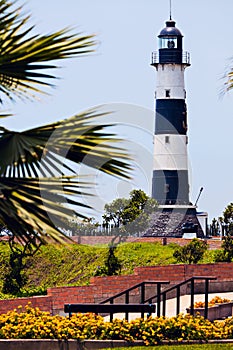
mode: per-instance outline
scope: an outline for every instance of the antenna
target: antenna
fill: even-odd
[[[172,11],[172,7],[171,0],[170,1],[170,20],[172,20],[172,14],[171,16]]]
[[[201,187],[199,193],[199,194],[195,203],[195,206],[197,206],[198,201],[203,190],[203,187]]]

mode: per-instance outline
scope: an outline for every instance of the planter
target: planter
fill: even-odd
[[[222,319],[232,316],[233,301],[229,302],[213,305],[215,306],[208,307],[208,320],[212,321],[218,319]],[[195,308],[194,311],[194,316],[198,313],[199,315],[204,317],[204,308]],[[188,308],[186,309],[187,313],[190,313],[190,308]]]

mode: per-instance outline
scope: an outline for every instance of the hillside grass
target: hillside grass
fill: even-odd
[[[108,252],[108,246],[92,246],[88,245],[72,244],[62,246],[52,245],[41,246],[41,249],[34,256],[26,258],[25,263],[25,271],[27,278],[27,283],[21,296],[25,296],[39,294],[45,294],[47,287],[74,285],[75,286],[89,284],[91,276],[94,276],[98,268],[103,266]],[[159,243],[147,243],[141,242],[139,243],[122,243],[118,245],[115,253],[121,263],[122,267],[121,274],[127,275],[133,273],[135,268],[141,266],[146,266],[176,264],[173,253],[177,245],[173,243],[163,246]],[[4,276],[8,269],[8,265],[10,250],[7,242],[3,241],[0,244],[0,299],[11,297],[2,294],[2,289]],[[213,257],[214,251],[207,251],[202,262],[207,263],[213,262]]]

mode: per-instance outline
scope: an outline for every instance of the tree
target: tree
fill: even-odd
[[[199,262],[203,257],[207,249],[207,243],[196,238],[193,238],[191,242],[184,246],[176,249],[173,254],[174,258],[176,258],[177,262],[185,263],[190,264],[194,263],[195,264]]]
[[[232,238],[233,232],[233,203],[229,203],[225,209],[224,208],[223,214],[219,219],[223,237],[222,236],[223,241],[221,246],[221,250],[215,252],[215,256],[214,258],[215,262],[231,262],[233,258],[233,236]]]
[[[63,223],[63,228],[67,233],[73,235],[71,236],[77,235],[81,236],[88,235],[92,235],[97,233],[100,225],[98,222],[96,222],[94,217],[86,218],[81,220],[75,217],[74,216],[72,220],[64,220]]]
[[[0,225],[9,235],[12,242],[16,238],[23,246],[36,247],[49,241],[63,241],[64,233],[58,228],[62,226],[62,218],[68,219],[73,217],[74,211],[69,205],[77,206],[81,208],[86,206],[79,199],[79,195],[87,195],[89,184],[83,179],[79,179],[73,168],[73,163],[82,163],[111,175],[128,177],[128,155],[114,144],[119,141],[113,134],[106,131],[109,126],[100,124],[97,119],[102,115],[98,111],[89,110],[63,120],[21,132],[13,131],[0,127],[0,142]],[[73,33],[69,28],[45,35],[30,34],[34,26],[28,27],[29,16],[23,16],[21,7],[17,8],[14,1],[0,0],[0,103],[4,99],[11,100],[24,99],[28,98],[34,100],[39,93],[46,93],[45,88],[52,86],[51,82],[57,77],[46,72],[54,70],[59,67],[52,62],[92,52],[95,44],[93,36]],[[84,219],[82,212],[78,211],[76,215]]]
[[[105,205],[105,214],[103,215],[104,223],[109,225],[109,224],[113,223],[113,226],[118,230],[114,230],[120,233],[135,234],[144,231],[148,227],[150,220],[150,215],[157,207],[157,203],[154,199],[147,196],[144,191],[136,189],[130,192],[130,199],[120,198],[116,199],[111,203]]]
[[[233,235],[233,203],[230,203],[225,209],[223,213],[223,217],[221,221],[221,224],[225,233],[229,235]]]
[[[213,236],[218,236],[220,232],[220,229],[218,220],[215,217],[214,219],[213,217],[212,222],[210,225],[210,235]]]
[[[125,225],[123,214],[123,213],[125,209],[129,203],[129,200],[125,198],[118,198],[114,200],[109,204],[105,204],[104,211],[105,209],[105,214],[102,216],[104,220],[104,226],[107,227],[112,224],[115,228],[119,228],[121,225]]]
[[[120,261],[115,254],[116,246],[117,245],[110,245],[108,248],[107,254],[106,258],[104,262],[104,266],[100,267],[98,267],[95,273],[95,276],[108,276],[119,275],[121,272],[121,263]]]
[[[9,243],[15,247],[11,247],[11,251],[9,259],[9,265],[8,269],[7,269],[4,277],[3,284],[2,292],[6,294],[16,295],[20,295],[19,294],[21,290],[23,286],[24,287],[27,281],[27,278],[24,271],[25,265],[24,261],[26,257],[26,256],[30,255],[29,253],[30,251],[28,245],[22,246],[24,247],[17,245],[13,240]]]
[[[231,262],[233,258],[233,239],[228,233],[227,235],[223,237],[223,241],[221,247],[222,249],[216,252],[214,258],[215,262]]]

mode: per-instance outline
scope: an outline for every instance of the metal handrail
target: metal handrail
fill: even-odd
[[[190,65],[190,53],[187,51],[182,51],[182,64],[185,64]],[[159,51],[156,51],[152,52],[152,59],[151,63],[152,65],[155,64],[159,64],[160,62],[159,57],[160,59],[160,53]],[[167,55],[167,57],[173,57],[172,53],[171,56],[170,56],[168,52]]]
[[[111,297],[108,298],[100,302],[100,304],[104,304],[105,303],[110,302],[115,299],[127,293],[128,292],[133,291],[131,290],[136,289],[140,287],[142,288],[147,284],[168,284],[171,282],[167,281],[155,281],[151,280],[153,281],[144,281],[130,287],[124,290],[123,291],[116,294]],[[141,303],[145,303],[143,302],[141,301]]]
[[[129,292],[135,289],[140,288],[141,295],[140,296],[140,303],[143,304],[144,304],[149,300],[145,301],[145,286],[148,284],[156,284],[157,286],[157,294],[160,294],[161,292],[161,285],[171,283],[168,281],[155,281],[151,280],[153,281],[144,281],[130,287],[102,301],[98,304],[104,304],[110,302],[108,303],[113,304],[115,299],[123,295],[125,295],[125,304],[129,304]],[[125,315],[126,321],[128,318],[128,312],[126,312]],[[143,317],[143,313],[141,313],[141,317]],[[113,315],[110,315],[110,320],[112,316]],[[149,304],[151,304],[150,301]]]
[[[151,316],[152,313],[155,313],[156,309],[156,308],[155,304],[143,304],[139,303],[129,304],[106,304],[86,303],[82,303],[80,304],[64,304],[64,312],[69,314],[69,318],[71,318],[73,312],[74,313],[84,313],[91,312],[97,314],[109,313],[110,315],[110,321],[114,320],[113,319],[113,314],[120,312],[123,312],[128,315],[129,313],[137,313],[141,312],[141,315],[147,314],[147,317]],[[126,320],[128,320],[128,316],[127,316]]]
[[[180,312],[180,287],[190,282],[191,282],[191,287],[190,314],[194,316],[194,297],[195,291],[194,289],[195,285],[195,280],[205,280],[205,301],[204,314],[204,318],[208,318],[208,300],[209,286],[209,282],[210,280],[214,280],[218,279],[216,277],[208,276],[194,276],[190,278],[163,291],[158,293],[150,298],[147,299],[143,302],[147,303],[146,302],[152,303],[153,299],[157,299],[157,316],[160,317],[161,303],[161,296],[163,300],[163,316],[165,316],[166,312],[166,297],[167,293],[171,291],[176,289],[177,293],[176,294],[176,310],[177,316]]]

